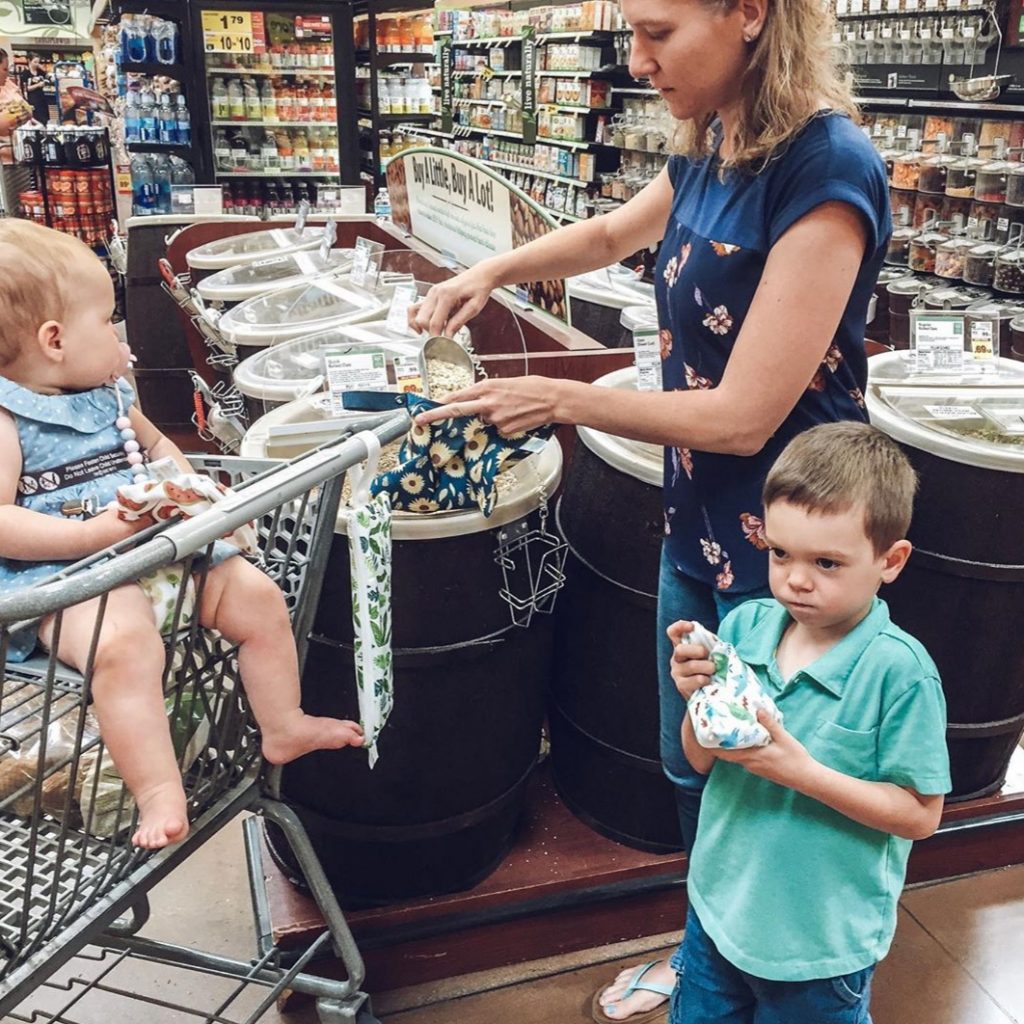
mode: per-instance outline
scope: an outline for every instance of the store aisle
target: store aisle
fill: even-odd
[[[1024,946],[1024,865],[912,890],[904,894],[896,938],[891,954],[878,970],[873,1005],[874,1024],[1019,1024],[1024,1021],[1024,990],[1020,983]],[[591,993],[620,967],[637,961],[635,954],[616,961],[587,966],[585,954],[574,958],[579,965],[536,980],[522,980],[523,967],[476,977],[493,987],[488,991],[448,999],[445,992],[466,991],[473,979],[456,979],[430,991],[431,1005],[401,1010],[417,997],[416,991],[385,994],[377,999],[377,1010],[388,1024],[501,1024],[514,1021],[532,1024],[574,1024],[589,1021]]]

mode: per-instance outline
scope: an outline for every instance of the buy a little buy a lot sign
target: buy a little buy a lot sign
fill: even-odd
[[[388,163],[387,180],[393,222],[410,234],[467,267],[496,254],[508,252],[558,227],[550,216],[520,190],[472,158],[429,147],[407,150]],[[564,281],[534,282],[526,288],[526,301],[565,321],[570,319]]]

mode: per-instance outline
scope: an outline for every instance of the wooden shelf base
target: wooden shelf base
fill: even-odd
[[[536,773],[520,835],[508,857],[493,874],[469,891],[352,912],[346,915],[367,964],[369,990],[382,991],[667,932],[681,927],[685,914],[685,854],[645,854],[605,839],[577,820],[557,797],[546,765]],[[990,798],[949,805],[937,835],[915,845],[909,867],[909,882],[921,883],[1024,862],[1024,751],[1016,751],[1004,790]],[[264,870],[272,936],[284,949],[306,943],[324,927],[315,903],[286,880],[264,849]],[[317,964],[317,971],[330,976],[332,963]]]

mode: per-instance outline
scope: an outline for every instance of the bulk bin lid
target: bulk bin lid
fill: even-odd
[[[979,376],[957,378],[949,377],[912,376],[908,373],[910,352],[891,352],[869,358],[869,382],[866,400],[872,424],[899,442],[949,461],[1003,472],[1024,473],[1024,364],[1000,358],[997,372],[990,381]]]
[[[421,541],[453,537],[488,531],[523,518],[539,507],[541,489],[550,501],[561,479],[562,459],[560,443],[553,437],[539,451],[511,465],[504,473],[514,473],[514,484],[501,491],[492,515],[486,518],[479,510],[442,512],[423,514],[396,511],[393,516],[392,535],[395,540]],[[311,448],[327,442],[338,435],[352,423],[367,420],[367,414],[361,412],[333,418],[323,396],[310,396],[273,409],[254,423],[243,439],[240,453],[243,457],[266,458],[272,427],[309,425],[309,438],[303,438],[301,431],[293,436],[296,444]],[[345,534],[344,506],[339,512],[335,533]],[[330,427],[333,422],[335,428],[326,432],[316,432],[317,425]]]
[[[385,298],[355,288],[342,279],[322,278],[313,282],[282,289],[246,300],[223,315],[219,322],[219,330],[228,338],[238,345],[259,346],[271,345],[276,341],[358,322],[382,318],[386,314]]]
[[[396,355],[418,359],[428,336],[406,337],[389,332],[384,321],[342,327],[305,335],[262,349],[241,362],[234,369],[233,376],[236,387],[246,396],[280,404],[290,402],[318,389],[323,379],[323,354],[325,350],[341,350],[371,347],[381,349],[392,358]]]
[[[596,455],[612,467],[647,484],[660,487],[663,483],[664,447],[657,445],[623,438],[587,427],[579,426],[577,432],[582,443]],[[636,390],[636,367],[627,367],[612,372],[594,381],[596,386]]]
[[[206,301],[238,302],[274,290],[300,284],[322,275],[331,276],[343,273],[351,267],[354,249],[332,249],[326,259],[317,251],[300,252],[263,258],[251,263],[239,264],[219,271],[201,280],[196,286],[198,293]]]
[[[300,232],[294,228],[276,228],[237,235],[207,243],[187,253],[186,260],[191,268],[199,270],[216,270],[239,264],[249,263],[271,256],[318,248],[323,243],[323,229],[307,228]]]

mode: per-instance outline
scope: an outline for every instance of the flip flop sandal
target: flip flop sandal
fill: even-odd
[[[595,993],[592,1000],[592,1018],[595,1024],[615,1024],[619,1021],[628,1021],[632,1024],[649,1024],[664,1017],[667,1013],[667,1006],[662,1003],[650,1010],[631,1014],[626,1017],[613,1018],[606,1014],[599,999],[609,986],[605,985]],[[630,979],[621,999],[625,999],[637,991],[648,991],[665,997],[666,1001],[671,994],[674,986],[651,982],[644,982],[643,978],[650,969],[663,961],[655,960],[638,967]]]

